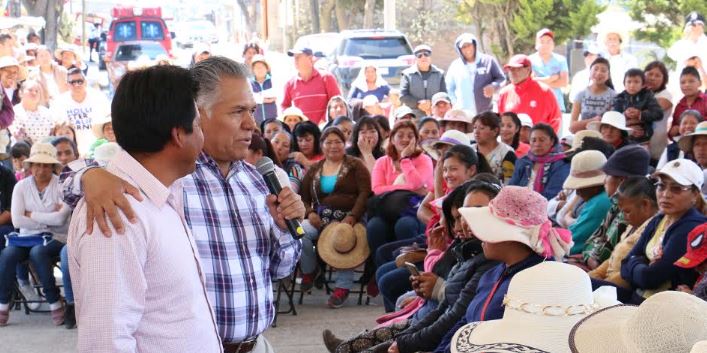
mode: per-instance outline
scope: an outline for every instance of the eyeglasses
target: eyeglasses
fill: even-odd
[[[664,192],[668,190],[673,194],[678,194],[692,190],[692,186],[685,186],[677,184],[668,184],[661,182],[656,182],[655,185],[657,189],[658,192]]]
[[[418,58],[427,57],[431,56],[431,53],[427,51],[423,51],[416,54],[414,55]]]
[[[85,80],[83,79],[76,79],[78,80],[74,80],[68,81],[68,84],[73,85],[79,85],[79,86],[84,84],[85,82]]]

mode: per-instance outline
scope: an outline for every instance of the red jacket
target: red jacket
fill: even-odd
[[[305,81],[297,75],[288,81],[285,86],[285,90],[282,105],[283,110],[292,106],[295,106],[303,111],[304,114],[309,120],[318,125],[320,122],[325,120],[327,104],[330,98],[341,94],[335,77],[331,74],[313,69],[312,75],[309,80]]]
[[[707,95],[704,93],[700,93],[692,105],[688,106],[684,96],[676,105],[674,110],[672,123],[671,126],[679,126],[680,122],[680,117],[682,113],[686,110],[690,109],[699,111],[703,117],[707,116]]]
[[[499,114],[509,111],[517,113],[524,113],[530,116],[534,124],[541,123],[545,123],[553,127],[556,133],[559,131],[562,115],[551,87],[529,78],[518,84],[510,84],[506,86],[500,91],[498,105]]]

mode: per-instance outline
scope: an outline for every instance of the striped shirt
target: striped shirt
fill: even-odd
[[[341,95],[336,79],[332,74],[313,69],[311,78],[305,81],[297,75],[288,81],[285,86],[284,95],[282,105],[283,110],[292,106],[295,106],[303,111],[304,115],[311,121],[317,125],[326,120],[327,106],[330,99],[335,96]]]

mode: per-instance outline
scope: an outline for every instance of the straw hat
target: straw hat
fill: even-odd
[[[692,295],[675,291],[665,291],[651,296],[639,306],[619,305],[598,311],[579,322],[572,330],[569,337],[570,346],[573,353],[646,353],[689,352],[695,343],[707,337],[707,302]]]
[[[485,207],[460,207],[459,212],[468,224],[475,236],[484,242],[491,243],[498,243],[507,241],[518,242],[526,245],[537,253],[546,257],[560,258],[567,254],[573,244],[571,234],[566,229],[553,229],[547,214],[547,199],[538,193],[526,187],[514,186],[505,186],[493,200]]]
[[[701,168],[693,161],[686,159],[677,159],[666,163],[655,175],[664,175],[669,177],[679,184],[685,186],[689,186],[693,185],[700,189],[704,182],[704,174]]]
[[[464,110],[460,109],[452,109],[448,111],[440,121],[441,123],[450,122],[462,122],[468,124],[472,124],[472,120],[469,116]]]
[[[343,270],[355,268],[365,262],[370,253],[367,241],[366,230],[362,224],[358,223],[353,227],[348,224],[339,222],[332,222],[323,230],[317,243],[317,249],[322,260],[334,268]]]
[[[691,350],[690,349],[690,353],[707,353],[707,340],[703,340],[705,341],[700,341],[694,344]]]
[[[68,45],[68,46],[61,47],[56,49],[54,53],[54,55],[57,60],[61,60],[62,54],[65,52],[70,52],[74,54],[78,61],[80,61],[81,56],[80,55],[80,51],[76,47],[72,45]]]
[[[570,349],[567,338],[574,325],[583,318],[597,310],[606,306],[620,304],[616,299],[616,292],[606,287],[593,294],[590,278],[584,271],[575,266],[553,261],[547,261],[519,272],[511,280],[503,302],[505,307],[502,319],[473,323],[464,326],[457,331],[452,340],[451,349],[452,353],[508,352],[538,352],[569,353]],[[606,292],[610,293],[607,298],[600,297]]]
[[[110,123],[112,122],[111,115],[109,114],[107,115],[99,118],[98,121],[94,121],[92,124],[92,131],[94,135],[97,139],[101,139],[105,137],[103,132],[103,128],[105,124]]]
[[[57,159],[57,151],[55,147],[50,143],[42,142],[33,144],[30,151],[30,157],[23,161],[26,169],[30,163],[45,164],[49,164],[62,165]]]
[[[0,57],[0,69],[7,67],[15,66],[19,68],[20,66],[19,62],[18,61],[15,57],[11,56],[2,56],[4,57]]]
[[[626,127],[626,121],[625,117],[622,113],[614,111],[608,111],[603,114],[600,122],[595,121],[588,124],[587,128],[591,130],[600,131],[601,125],[609,125],[623,131],[629,132],[633,129]]]
[[[470,146],[470,140],[468,135],[464,133],[457,130],[446,130],[439,139],[431,139],[423,141],[421,145],[424,150],[429,156],[435,160],[439,160],[442,156],[439,155],[437,148],[441,145],[447,145],[452,146],[461,144]]]
[[[564,183],[563,188],[568,189],[580,189],[604,184],[606,176],[602,169],[607,160],[604,154],[595,150],[587,150],[579,153],[572,157],[571,163],[570,174]]]
[[[602,134],[595,130],[583,130],[576,133],[573,138],[571,148],[568,152],[570,151],[574,151],[580,148],[585,138],[590,137],[602,139]]]
[[[693,144],[696,137],[703,135],[707,136],[707,120],[699,123],[696,127],[694,132],[680,138],[678,142],[680,148],[683,152],[688,153],[692,153]]]
[[[294,106],[291,106],[283,110],[282,114],[277,117],[278,121],[284,122],[285,118],[286,117],[291,115],[298,116],[303,120],[301,121],[307,121],[309,120],[304,114],[302,110]]]

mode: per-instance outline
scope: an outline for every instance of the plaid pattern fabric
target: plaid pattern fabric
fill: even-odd
[[[198,158],[195,172],[183,179],[185,198],[185,215],[195,238],[206,280],[206,288],[215,313],[220,335],[224,342],[239,342],[262,333],[272,322],[274,315],[272,280],[285,277],[293,272],[301,252],[301,243],[293,238],[286,230],[281,230],[274,222],[264,201],[269,192],[262,178],[252,166],[240,161],[233,163],[226,178],[221,175],[217,165],[211,158],[202,153]]]

